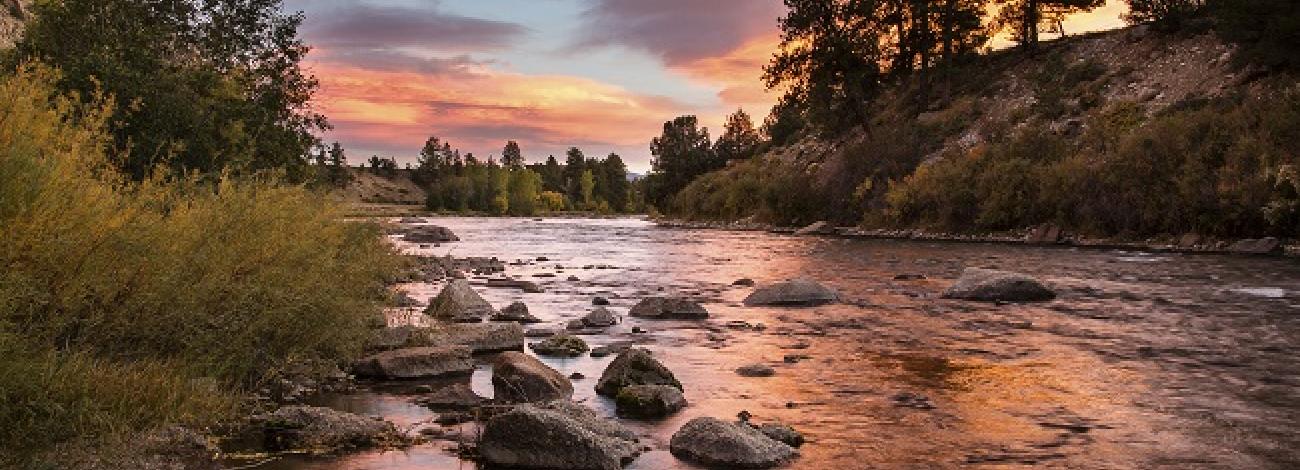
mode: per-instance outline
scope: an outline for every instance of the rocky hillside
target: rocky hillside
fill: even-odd
[[[30,11],[32,0],[0,0],[0,48],[4,48],[11,47],[21,34],[24,23],[29,19]]]
[[[923,86],[916,83],[901,83],[874,101],[871,124],[833,135],[811,135],[701,178],[677,196],[672,213],[690,219],[752,219],[770,223],[800,225],[823,219],[853,225],[928,228],[956,231],[1016,230],[1048,222],[1102,236],[1193,232],[1253,235],[1260,231],[1285,235],[1294,230],[1300,201],[1291,187],[1300,185],[1296,176],[1295,119],[1286,109],[1300,94],[1294,77],[1239,63],[1235,46],[1223,42],[1213,32],[1160,34],[1138,26],[1043,43],[1038,51],[1006,50],[980,57]],[[1095,208],[1121,192],[1138,216],[1106,212],[1125,210],[1120,203]],[[1120,181],[1144,174],[1145,180]]]
[[[421,205],[425,203],[426,192],[422,189],[411,179],[408,171],[398,170],[396,175],[390,177],[378,175],[369,170],[353,168],[349,170],[352,176],[351,180],[346,187],[336,192],[337,196],[344,201],[358,203],[412,205]]]

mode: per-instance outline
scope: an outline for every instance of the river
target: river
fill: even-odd
[[[635,469],[694,468],[671,457],[666,443],[678,426],[699,415],[732,419],[744,409],[760,420],[780,420],[803,432],[808,440],[791,469],[1022,467],[1093,468],[1296,468],[1300,459],[1300,264],[1294,259],[1148,253],[1002,245],[798,237],[760,232],[666,229],[638,219],[550,219],[438,218],[434,222],[454,230],[464,241],[426,249],[405,245],[410,252],[429,255],[490,256],[533,263],[507,267],[507,275],[538,282],[547,292],[534,295],[482,286],[484,278],[473,278],[478,291],[499,308],[520,299],[549,326],[558,327],[589,312],[593,296],[605,296],[620,315],[644,296],[665,292],[702,299],[713,317],[703,322],[658,322],[627,318],[607,334],[586,337],[593,346],[639,337],[682,380],[690,407],[659,422],[625,421],[654,448],[628,467]],[[968,265],[1013,270],[1039,277],[1059,291],[1058,300],[1040,304],[998,305],[939,299],[939,294]],[[340,457],[283,459],[259,467],[280,470],[336,470],[476,468],[445,450],[450,442],[436,442],[400,451],[371,452]],[[740,302],[752,288],[731,286],[737,278],[751,278],[762,284],[798,276],[810,277],[839,291],[845,303],[805,309],[744,307]],[[377,389],[325,399],[330,406],[385,417],[408,429],[425,425],[435,414],[410,402],[411,396]],[[611,358],[542,359],[566,375],[579,371],[588,379],[575,381],[575,399],[613,417],[613,403],[594,394],[595,380]],[[733,369],[752,363],[772,364],[778,374],[768,378],[740,378]],[[492,396],[487,358],[470,380],[479,395]],[[402,285],[422,302],[437,294],[439,285]],[[788,354],[805,354],[811,358],[791,365],[782,360]],[[897,275],[922,275],[925,279],[895,280]],[[633,335],[632,327],[646,328],[648,335]]]

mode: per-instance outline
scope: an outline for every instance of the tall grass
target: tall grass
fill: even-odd
[[[227,396],[255,387],[290,364],[310,360],[343,361],[358,352],[370,318],[377,314],[385,283],[397,272],[399,259],[373,225],[342,222],[340,207],[301,187],[283,185],[275,176],[207,182],[156,178],[133,184],[112,169],[106,118],[111,110],[102,97],[59,96],[51,87],[56,73],[38,66],[27,66],[0,78],[0,345],[6,356],[0,371],[0,455],[27,454],[68,438],[115,434],[175,422],[205,422],[231,410]]]

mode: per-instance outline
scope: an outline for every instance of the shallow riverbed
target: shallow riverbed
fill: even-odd
[[[519,299],[547,323],[533,327],[558,327],[589,312],[593,296],[607,297],[620,315],[643,296],[664,292],[700,298],[713,316],[704,322],[654,322],[628,318],[605,334],[585,337],[593,345],[640,339],[682,380],[691,407],[662,422],[626,421],[655,448],[628,467],[636,469],[691,468],[667,453],[667,440],[682,423],[702,414],[730,419],[745,409],[761,421],[782,420],[804,433],[809,441],[790,468],[936,468],[1040,466],[1082,468],[1293,468],[1300,463],[1300,262],[1292,259],[1160,254],[993,245],[809,238],[754,232],[662,229],[640,219],[566,220],[441,218],[432,222],[453,229],[465,241],[410,251],[427,255],[490,256],[532,263],[507,267],[506,274],[539,283],[547,292],[538,294],[484,287],[484,278],[472,278],[477,290],[499,308]],[[996,305],[938,299],[938,294],[968,265],[1026,272],[1047,281],[1062,295],[1054,302],[1026,305]],[[257,467],[282,470],[338,470],[476,468],[445,450],[455,442],[440,441],[402,451],[374,452],[334,458],[290,458]],[[809,309],[749,308],[739,304],[751,288],[731,286],[734,279],[752,278],[760,284],[798,276],[810,277],[838,290],[848,302]],[[390,419],[403,428],[427,427],[435,414],[415,404],[399,390],[379,388],[352,395],[325,398],[327,405]],[[595,380],[611,358],[543,359],[565,375],[579,371],[588,379],[575,381],[575,399],[613,416],[612,402],[594,395]],[[771,364],[778,372],[771,378],[743,378],[732,371],[752,362]],[[485,364],[470,379],[479,395],[491,397],[490,370]],[[421,303],[436,294],[440,285],[403,285]],[[790,365],[782,360],[788,354],[806,354],[812,358]],[[894,280],[896,275],[924,275],[922,280]],[[408,312],[394,312],[393,322],[403,321]],[[650,333],[632,335],[638,325]],[[742,328],[738,321],[764,328]]]

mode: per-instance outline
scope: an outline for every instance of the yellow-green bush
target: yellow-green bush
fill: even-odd
[[[0,452],[48,444],[67,435],[14,426],[45,415],[74,423],[72,435],[85,436],[153,426],[184,416],[211,416],[207,399],[179,385],[200,377],[229,393],[253,387],[285,366],[303,359],[344,360],[359,350],[368,319],[377,314],[385,283],[396,272],[399,260],[373,225],[342,222],[340,209],[319,194],[268,177],[204,183],[196,180],[130,182],[114,171],[105,130],[108,107],[79,105],[80,98],[58,96],[51,87],[55,73],[30,65],[0,79],[0,268],[0,330],[9,351],[24,351],[0,377],[0,415],[6,424],[0,436]],[[137,389],[105,377],[139,377]]]

